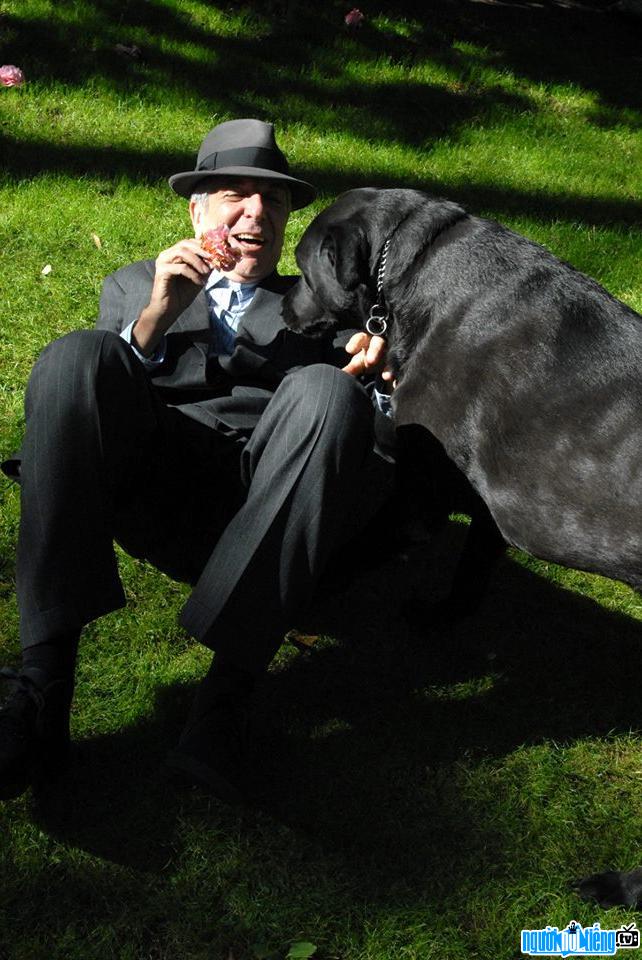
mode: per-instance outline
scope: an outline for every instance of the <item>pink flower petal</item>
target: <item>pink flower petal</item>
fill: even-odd
[[[354,8],[345,15],[344,20],[345,24],[350,27],[360,27],[365,18],[363,13],[357,8]]]
[[[240,252],[232,247],[228,241],[230,231],[228,225],[224,223],[206,231],[200,237],[201,247],[209,254],[214,267],[224,272],[231,271],[242,256]]]
[[[14,65],[2,65],[0,68],[0,86],[4,86],[9,87],[22,85],[25,81],[24,75],[21,69]]]

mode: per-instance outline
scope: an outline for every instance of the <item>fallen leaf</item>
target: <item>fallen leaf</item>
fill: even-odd
[[[102,242],[100,238],[97,234],[93,233],[91,235],[93,241],[95,245],[98,249],[102,249]]]
[[[318,641],[319,637],[318,635],[308,635],[300,633],[297,629],[293,629],[287,632],[284,639],[296,645],[300,645],[306,648],[310,648]]]
[[[129,45],[118,43],[113,46],[113,50],[120,55],[129,57],[129,58],[137,60],[141,58],[141,51],[139,47],[133,44]]]
[[[41,275],[45,276],[49,275],[52,271],[52,267],[51,264],[47,264],[42,268],[41,273]]]

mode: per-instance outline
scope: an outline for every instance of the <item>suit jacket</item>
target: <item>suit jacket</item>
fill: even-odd
[[[252,301],[240,320],[233,354],[208,359],[208,348],[211,337],[210,319],[205,291],[200,292],[167,333],[165,362],[149,375],[165,402],[178,407],[189,416],[215,427],[223,426],[237,430],[252,430],[276,388],[286,374],[302,366],[317,363],[327,363],[341,367],[348,361],[344,346],[354,329],[313,339],[292,332],[285,326],[281,314],[281,304],[284,293],[297,282],[297,277],[282,277],[275,273],[260,283]],[[154,260],[144,260],[125,267],[106,278],[102,292],[97,327],[119,333],[138,317],[142,309],[149,303],[154,275]]]
[[[205,292],[201,291],[166,334],[166,357],[164,363],[149,375],[163,400],[194,419],[217,429],[247,433],[253,430],[276,388],[286,374],[302,366],[321,362],[342,368],[348,359],[344,347],[355,329],[346,329],[317,338],[308,338],[289,330],[282,319],[281,304],[284,293],[297,282],[298,278],[274,273],[259,284],[252,301],[240,320],[233,354],[217,358],[207,358],[211,335],[210,318]],[[107,277],[103,286],[96,326],[118,334],[137,318],[149,301],[155,272],[154,260],[144,260],[122,268]],[[394,442],[392,424],[377,410],[374,424],[379,449],[389,452]],[[21,455],[18,451],[0,465],[6,476],[19,481]]]

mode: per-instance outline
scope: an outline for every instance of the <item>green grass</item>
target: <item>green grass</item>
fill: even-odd
[[[139,562],[120,556],[129,606],[87,629],[81,651],[73,726],[80,753],[70,792],[41,803],[28,796],[0,807],[0,960],[220,960],[286,956],[292,942],[310,940],[321,959],[513,960],[522,928],[599,920],[606,928],[634,918],[625,910],[606,911],[578,900],[569,883],[589,870],[633,867],[642,861],[640,711],[641,599],[625,586],[513,553],[502,565],[479,617],[462,625],[410,627],[396,613],[414,589],[442,596],[462,533],[454,524],[440,545],[384,561],[374,576],[364,574],[342,595],[321,595],[300,627],[323,636],[310,655],[284,647],[257,704],[255,767],[266,794],[255,810],[231,811],[195,792],[182,792],[162,779],[162,757],[175,738],[208,655],[175,624],[185,590]],[[593,276],[628,304],[642,311],[642,120],[635,66],[639,61],[638,26],[600,8],[454,3],[374,2],[361,32],[348,34],[341,21],[350,4],[261,3],[227,6],[196,0],[0,0],[0,60],[21,65],[29,81],[23,89],[0,90],[0,455],[8,455],[21,441],[23,389],[35,358],[48,340],[93,321],[103,276],[129,261],[154,254],[188,232],[186,205],[166,188],[166,175],[189,167],[200,137],[218,120],[249,114],[273,120],[298,172],[321,186],[319,201],[293,218],[282,267],[294,270],[294,246],[311,217],[343,189],[360,185],[409,185],[460,200],[474,212],[502,220]],[[18,659],[14,556],[19,512],[17,489],[0,481],[0,646],[7,663]],[[116,43],[136,43],[144,55],[136,62],[113,52]]]

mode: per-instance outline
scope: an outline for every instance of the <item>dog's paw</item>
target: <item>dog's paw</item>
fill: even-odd
[[[576,881],[574,888],[581,898],[588,900],[594,899],[604,908],[620,905],[631,907],[642,906],[642,868],[637,868],[629,872],[617,871],[609,871],[593,875]]]

